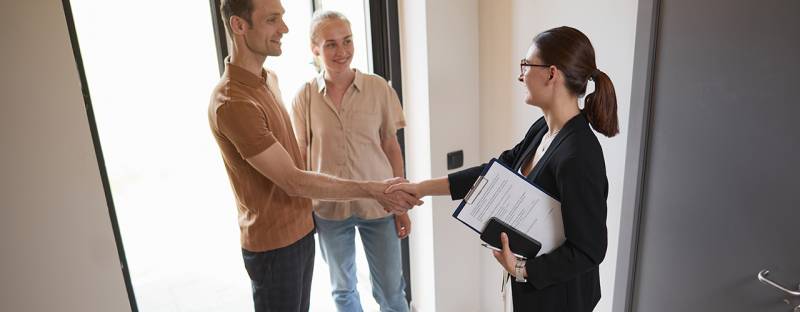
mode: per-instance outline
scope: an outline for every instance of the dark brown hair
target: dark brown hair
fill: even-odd
[[[220,11],[223,21],[230,36],[233,36],[232,31],[230,23],[230,18],[233,16],[237,16],[245,20],[248,24],[248,25],[252,26],[252,15],[253,5],[252,0],[221,0]]]
[[[617,104],[615,92],[613,84],[608,76],[597,68],[595,60],[595,53],[592,45],[588,38],[579,30],[566,26],[562,26],[545,31],[536,36],[533,41],[539,52],[539,56],[544,63],[554,65],[564,74],[566,86],[572,93],[579,97],[583,96],[586,92],[588,81],[592,79],[595,83],[595,91],[585,97],[585,106],[583,110],[593,128],[598,132],[608,137],[612,137],[618,133]]]

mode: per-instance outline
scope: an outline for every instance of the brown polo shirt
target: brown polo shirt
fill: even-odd
[[[298,168],[305,169],[288,114],[282,103],[275,74],[263,69],[260,77],[242,68],[226,62],[226,69],[212,95],[208,112],[210,127],[221,151],[223,160],[235,195],[238,212],[242,248],[255,252],[271,250],[287,246],[295,242],[313,230],[313,221],[311,213],[311,200],[304,198],[292,197],[255,169],[245,160],[264,151],[273,144],[281,144],[287,151]]]
[[[310,141],[310,156],[311,170],[349,179],[360,180],[384,180],[394,176],[390,161],[380,145],[385,138],[396,135],[397,130],[405,126],[405,120],[399,99],[393,88],[380,76],[365,74],[355,70],[355,79],[345,93],[340,108],[336,108],[328,96],[323,74],[305,84],[293,101],[292,118],[301,149],[308,150]],[[374,219],[389,216],[376,200],[369,199],[346,201],[314,201],[314,209],[319,217],[331,220],[341,220],[354,216],[363,219]]]

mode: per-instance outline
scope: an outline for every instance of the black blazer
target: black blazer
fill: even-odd
[[[528,276],[527,283],[512,282],[512,290],[514,311],[573,311],[577,312],[592,311],[600,298],[600,290],[598,266],[604,258],[607,246],[607,236],[606,223],[608,186],[602,149],[585,116],[582,112],[568,121],[556,136],[548,149],[526,178],[537,185],[561,202],[566,240],[564,244],[551,252],[529,260],[526,265]],[[527,159],[531,158],[548,128],[544,119],[540,118],[531,127],[523,140],[512,149],[502,153],[498,160],[517,171]],[[448,175],[453,200],[463,199],[486,164]]]

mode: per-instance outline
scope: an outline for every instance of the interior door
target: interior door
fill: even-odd
[[[800,0],[672,0],[668,1],[641,1],[652,8],[654,15],[641,14],[638,26],[652,29],[649,36],[636,36],[650,41],[646,45],[637,44],[637,58],[649,58],[641,118],[644,135],[640,144],[629,144],[641,157],[634,166],[636,186],[625,191],[637,192],[634,208],[638,214],[633,223],[631,260],[627,272],[628,285],[624,305],[615,305],[615,311],[791,311],[800,301],[788,305],[782,301],[792,296],[757,280],[757,274],[764,269],[772,271],[767,277],[791,291],[797,291],[800,280],[800,198],[800,102],[797,91],[800,87]]]

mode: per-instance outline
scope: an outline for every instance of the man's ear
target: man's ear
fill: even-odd
[[[557,67],[553,66],[551,66],[548,68],[550,75],[548,80],[551,80],[558,75],[558,71]]]
[[[238,16],[235,16],[235,15],[230,17],[229,24],[231,27],[232,32],[237,35],[243,35],[245,32],[249,27],[249,25],[247,21]]]

